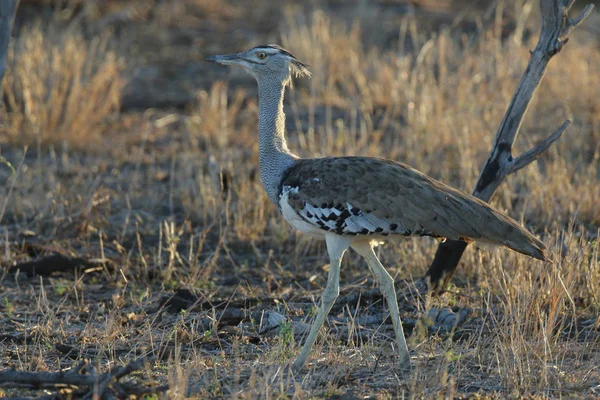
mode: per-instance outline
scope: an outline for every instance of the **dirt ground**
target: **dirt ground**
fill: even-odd
[[[144,367],[125,378],[139,398],[346,398],[597,398],[600,392],[600,17],[592,15],[553,60],[530,108],[516,143],[517,154],[544,139],[569,117],[573,122],[562,138],[536,162],[507,178],[491,202],[522,223],[548,246],[554,264],[544,264],[505,249],[485,250],[470,245],[446,293],[420,296],[418,289],[439,243],[430,238],[393,241],[377,250],[383,263],[394,278],[413,368],[409,375],[396,366],[392,325],[376,283],[362,260],[352,252],[343,259],[340,295],[304,369],[293,373],[288,367],[298,353],[325,284],[329,266],[324,244],[294,233],[264,194],[258,175],[256,86],[244,72],[203,62],[206,56],[240,51],[258,44],[279,43],[311,67],[312,80],[297,80],[285,100],[289,145],[299,156],[364,155],[400,160],[450,185],[470,192],[491,146],[497,128],[536,43],[540,23],[537,1],[349,1],[135,0],[102,2],[22,0],[16,21],[0,117],[0,369],[55,373],[86,360],[103,372],[147,357]],[[0,383],[0,396],[33,398],[80,398],[83,388],[6,387]],[[169,391],[149,393],[163,384]]]

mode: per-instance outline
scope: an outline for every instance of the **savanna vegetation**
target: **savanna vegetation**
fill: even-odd
[[[490,250],[469,246],[448,289],[440,295],[423,295],[414,287],[427,270],[438,244],[433,238],[391,242],[377,250],[395,281],[414,371],[409,376],[396,369],[392,326],[373,277],[357,254],[346,255],[341,274],[341,294],[304,370],[295,373],[286,368],[298,352],[328,275],[326,246],[293,232],[264,194],[257,171],[257,90],[253,79],[242,71],[202,62],[205,56],[237,52],[258,44],[279,43],[311,67],[312,80],[297,80],[285,99],[289,147],[301,156],[364,155],[396,159],[467,192],[473,188],[503,115],[524,70],[541,26],[537,1],[289,1],[193,0],[61,1],[21,0],[9,49],[0,118],[0,369],[54,373],[86,360],[103,372],[141,358],[148,361],[131,376],[143,398],[171,398],[595,398],[600,394],[600,19],[594,12],[555,57],[530,107],[515,146],[518,154],[546,137],[568,118],[573,122],[561,139],[535,163],[507,178],[491,201],[545,241],[554,264],[545,264],[504,249]],[[45,392],[29,386],[0,389],[3,396],[41,397]],[[62,387],[58,398],[77,397],[78,387]],[[142,389],[166,386],[169,392],[142,394]]]

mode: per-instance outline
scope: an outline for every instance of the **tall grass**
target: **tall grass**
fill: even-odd
[[[118,112],[124,80],[121,76],[122,64],[115,53],[110,50],[110,35],[106,34],[89,40],[85,38],[81,28],[60,26],[54,19],[49,22],[35,22],[24,27],[16,40],[12,41],[8,53],[8,70],[4,80],[5,103],[1,117],[4,122],[0,137],[9,142],[17,144],[37,143],[45,145],[65,142],[71,146],[83,148],[100,139],[108,118]]]

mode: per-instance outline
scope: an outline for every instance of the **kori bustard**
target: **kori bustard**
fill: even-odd
[[[431,236],[441,240],[447,239],[474,241],[503,246],[541,260],[546,260],[544,244],[508,216],[478,199],[435,180],[404,164],[389,160],[365,157],[332,157],[303,159],[291,153],[286,144],[283,104],[285,88],[291,81],[291,75],[310,76],[307,66],[278,45],[264,45],[237,54],[211,56],[206,60],[228,65],[240,65],[257,80],[259,92],[259,158],[260,176],[268,197],[278,208],[285,219],[296,229],[315,238],[325,240],[330,260],[327,284],[322,295],[320,308],[304,345],[293,365],[298,368],[305,364],[311,348],[324,321],[339,293],[340,263],[345,252],[350,247],[363,257],[379,283],[381,291],[388,305],[396,338],[400,365],[410,367],[409,355],[400,319],[393,279],[381,264],[372,248],[390,236]]]

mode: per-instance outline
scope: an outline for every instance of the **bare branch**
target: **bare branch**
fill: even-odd
[[[547,150],[551,144],[559,138],[569,125],[570,121],[565,122],[557,131],[533,148],[518,157],[513,157],[512,150],[524,116],[535,92],[539,86],[551,58],[560,51],[568,39],[568,35],[589,16],[594,6],[590,4],[586,6],[580,15],[574,19],[568,19],[568,13],[576,0],[540,0],[542,27],[537,45],[531,53],[530,60],[497,132],[494,143],[474,189],[472,195],[488,202],[497,188],[507,176],[529,164]],[[433,289],[437,289],[443,280],[442,287],[447,283],[457,266],[466,247],[465,242],[448,240],[439,245],[436,255],[427,273]]]
[[[561,32],[561,37],[565,37],[569,35],[571,31],[577,27],[590,15],[594,8],[594,4],[588,4],[577,18],[573,19],[569,19],[567,16],[567,23],[566,23],[562,33]],[[567,12],[570,10],[575,1],[576,0],[572,0],[571,4],[566,8]]]
[[[514,159],[510,166],[509,174],[513,173],[528,165],[535,160],[552,145],[555,141],[559,139],[568,126],[570,125],[571,121],[567,120],[551,135],[531,149],[518,157]]]

